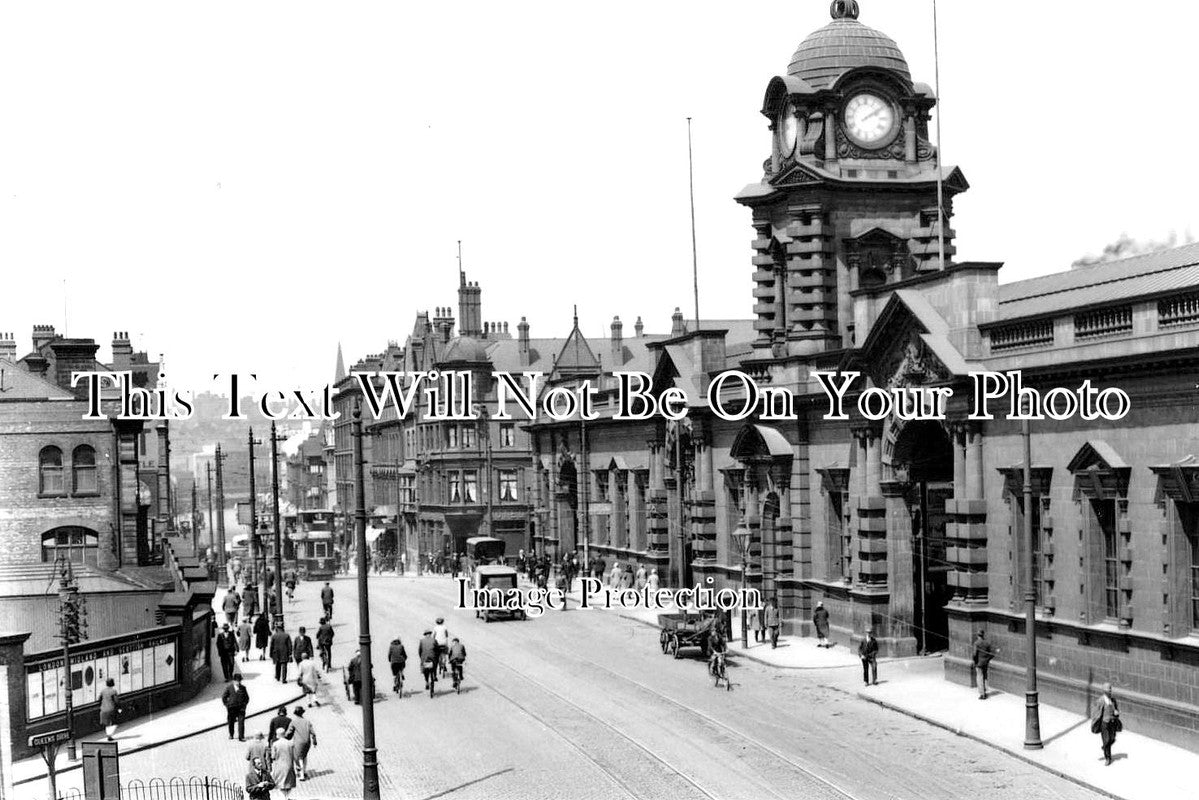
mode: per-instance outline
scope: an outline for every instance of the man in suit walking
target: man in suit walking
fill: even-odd
[[[859,645],[858,654],[862,663],[864,685],[877,684],[877,660],[878,644],[874,634],[873,629],[869,629]]]
[[[244,742],[246,710],[249,702],[248,692],[242,684],[242,675],[239,673],[234,675],[232,684],[226,687],[222,697],[222,702],[227,711],[227,722],[229,738],[233,740],[235,722],[237,726],[238,739]]]
[[[985,631],[980,629],[977,634],[974,644],[972,660],[977,673],[977,680],[979,688],[979,699],[987,699],[987,684],[989,664],[994,656],[994,650],[990,641],[986,639]]]
[[[314,654],[313,643],[311,638],[306,633],[306,628],[301,626],[297,635],[293,643],[292,651],[295,662],[299,664],[307,657],[311,658]]]
[[[224,681],[229,682],[232,678],[235,671],[235,659],[238,647],[235,635],[231,631],[229,623],[225,623],[216,638],[216,647],[222,670]]]
[[[277,624],[275,632],[271,635],[269,643],[269,652],[275,667],[275,679],[282,683],[286,683],[287,679],[288,663],[291,657],[292,649],[291,639],[284,630],[282,622]]]

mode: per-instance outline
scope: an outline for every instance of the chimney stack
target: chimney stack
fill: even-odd
[[[617,370],[624,364],[623,343],[623,339],[622,332],[623,326],[619,316],[614,316],[611,325],[611,370]]]
[[[34,352],[40,352],[42,348],[57,337],[54,326],[50,325],[33,325],[32,342]]]
[[[14,335],[12,332],[0,334],[0,359],[5,359],[16,362],[17,347]]]
[[[114,371],[122,371],[128,368],[132,361],[132,356],[133,350],[128,332],[124,332],[118,331],[113,333],[112,346],[112,367]]]
[[[481,290],[478,283],[466,281],[464,273],[460,273],[459,299],[460,335],[464,336],[481,337],[485,332],[481,314]]]
[[[686,333],[686,330],[683,316],[680,309],[677,306],[672,316],[672,323],[671,336],[674,337],[680,336]]]
[[[518,349],[520,364],[523,368],[529,366],[530,362],[529,324],[523,315],[517,326],[518,332]]]
[[[643,337],[644,333],[644,326],[642,320],[640,316],[638,316],[634,325],[635,337],[639,338]]]

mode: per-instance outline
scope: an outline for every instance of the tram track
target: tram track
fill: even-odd
[[[807,800],[865,800],[813,771],[801,763],[756,738],[626,675],[578,658],[577,654],[539,642],[536,648],[551,651],[572,663],[614,678],[691,716],[732,744],[729,753],[743,760],[747,746],[760,753],[757,774],[774,774],[780,763],[795,775],[797,784],[808,784],[803,787],[792,785],[785,794],[766,784],[757,783],[738,796],[755,797],[769,796],[783,800],[799,797]],[[662,756],[656,749],[568,697],[548,684],[507,663],[494,651],[479,643],[476,637],[469,652],[481,654],[502,670],[566,707],[574,714],[610,733],[610,737],[622,740],[705,798],[723,800],[727,795],[713,793],[686,771]],[[632,797],[660,797],[657,793],[646,794],[607,767],[581,744],[555,727],[551,720],[487,678],[481,678],[475,669],[469,681],[485,687],[532,719],[552,731]],[[417,601],[432,608],[426,599]]]

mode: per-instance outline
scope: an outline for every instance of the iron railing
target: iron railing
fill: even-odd
[[[133,780],[121,787],[120,800],[243,800],[243,791],[240,785],[231,781],[208,777],[197,777],[185,778],[175,777],[168,779],[153,778],[147,781]],[[85,800],[85,796],[79,788],[58,791],[58,800]]]

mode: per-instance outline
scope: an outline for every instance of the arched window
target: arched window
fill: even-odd
[[[98,535],[95,531],[81,527],[67,526],[54,529],[43,534],[42,539],[42,558],[44,562],[54,562],[60,557],[73,563],[95,565],[97,561]]]
[[[95,450],[89,445],[79,445],[73,452],[72,460],[73,482],[73,493],[78,494],[98,494],[98,489]]]
[[[42,448],[39,454],[39,493],[45,495],[58,495],[65,494],[62,451],[58,447],[49,446]]]

